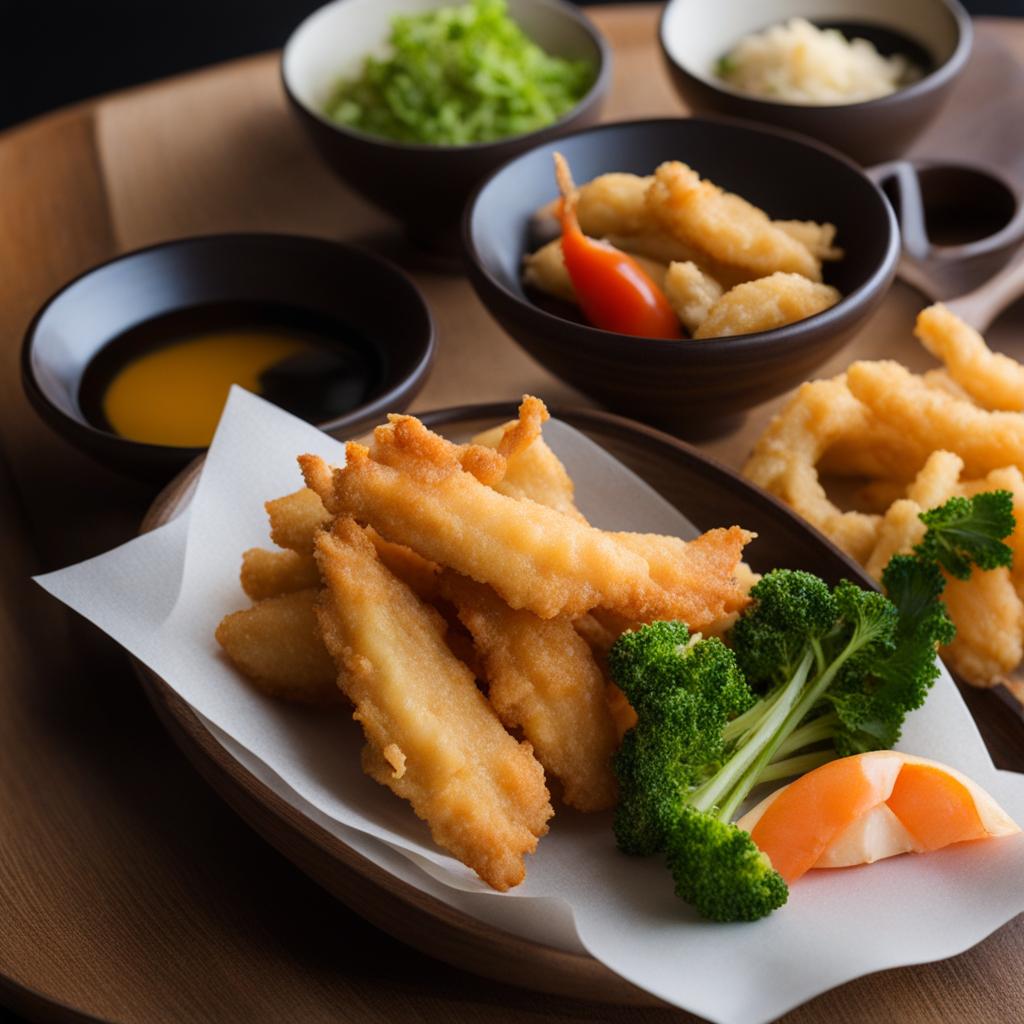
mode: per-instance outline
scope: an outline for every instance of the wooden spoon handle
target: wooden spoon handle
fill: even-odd
[[[978,288],[946,303],[949,309],[962,319],[984,334],[1001,312],[1024,293],[1024,246],[1008,263],[994,276]]]

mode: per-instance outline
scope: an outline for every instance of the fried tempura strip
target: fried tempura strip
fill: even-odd
[[[482,658],[490,702],[506,727],[519,728],[545,770],[561,782],[565,803],[587,813],[613,807],[616,797],[616,785],[610,761],[618,740],[605,695],[605,679],[586,642],[576,633],[570,620],[562,615],[544,621],[526,610],[512,610],[491,588],[449,571],[442,578],[442,591],[454,604]]]
[[[671,161],[658,166],[646,196],[648,207],[656,221],[667,231],[686,244],[703,249],[718,261],[743,268],[756,278],[780,272],[800,274],[814,281],[821,281],[821,263],[805,245],[774,225],[766,213],[739,196],[722,190],[681,162]]]
[[[318,456],[302,456],[299,460],[306,480],[332,511],[365,521],[390,540],[408,545],[425,557],[492,586],[513,608],[526,608],[545,619],[561,614],[578,615],[598,605],[638,615],[661,598],[644,560],[602,532],[534,502],[513,499],[481,484],[451,453],[452,446],[411,417],[399,417],[375,432],[375,453],[390,464],[370,458],[369,450],[355,443],[348,444],[346,466],[332,471]]]
[[[665,294],[684,327],[692,336],[707,318],[710,311],[723,295],[722,286],[713,278],[692,261],[681,262],[677,261],[670,264],[664,278],[664,288]]]
[[[829,223],[819,223],[812,221],[786,220],[773,220],[771,224],[805,246],[814,256],[823,261],[836,261],[844,258],[844,250],[834,244],[836,232],[836,225]]]
[[[643,619],[676,619],[686,622],[692,632],[704,631],[725,616],[746,606],[749,599],[737,580],[737,572],[744,546],[756,536],[738,526],[712,529],[691,541],[655,534],[623,533],[610,534],[619,542],[645,559],[649,566],[652,579],[665,593],[665,603],[648,610]]]
[[[583,522],[586,522],[574,503],[574,485],[564,466],[542,437],[538,436],[531,443],[508,458],[504,478],[493,488],[500,493],[513,498],[526,498]],[[497,449],[505,434],[517,421],[493,428],[473,437],[473,444]]]
[[[693,333],[695,339],[733,336],[771,330],[802,320],[828,309],[837,303],[841,296],[836,289],[828,285],[812,281],[798,274],[776,272],[771,275],[737,285],[719,298],[708,311],[706,316]]]
[[[374,778],[411,803],[416,814],[428,823],[434,840],[474,870],[492,887],[505,891],[525,878],[524,855],[535,850],[538,837],[545,833],[552,810],[541,767],[527,742],[519,743],[508,734],[476,686],[471,672],[452,655],[437,633],[434,613],[384,567],[365,533],[349,519],[339,517],[330,533],[319,534],[315,552],[327,589],[318,611],[323,638],[340,669],[339,684],[352,702],[371,749],[363,762]]]
[[[867,410],[847,389],[844,377],[804,383],[761,435],[743,469],[743,475],[780,498],[861,563],[866,560],[876,542],[880,525],[880,517],[857,512],[843,512],[829,500],[819,479],[816,465],[824,453],[841,438],[864,435],[869,421]]]
[[[918,314],[914,333],[926,349],[943,362],[951,379],[965,391],[973,401],[987,410],[1024,411],[1024,365],[1010,357],[990,350],[981,334],[940,303],[926,308]]]
[[[882,421],[904,438],[907,449],[923,449],[929,452],[939,448],[954,452],[964,460],[966,472],[971,476],[982,476],[994,469],[1010,465],[1024,465],[1024,416],[1010,412],[989,412],[928,386],[899,363],[891,361],[854,363],[846,373],[850,391]]]
[[[274,551],[254,547],[243,553],[240,580],[244,593],[255,601],[313,587],[319,586],[319,572],[311,555],[302,555],[289,549]]]
[[[267,502],[265,506],[270,522],[270,534],[272,541],[280,547],[294,551],[300,554],[312,555],[316,532],[327,525],[331,518],[317,494],[308,488],[303,488],[293,493]]]
[[[1017,466],[1009,466],[994,470],[982,479],[962,482],[961,491],[968,498],[985,491],[1008,490],[1013,496],[1013,511],[1015,519],[1015,527],[1012,534],[1004,540],[1013,550],[1013,559],[1010,571],[1018,595],[1024,600],[1024,475]]]
[[[318,590],[310,588],[263,599],[250,608],[227,615],[216,628],[216,638],[237,668],[267,696],[316,705],[338,704],[340,698],[336,683],[337,671],[322,642],[314,609]]]

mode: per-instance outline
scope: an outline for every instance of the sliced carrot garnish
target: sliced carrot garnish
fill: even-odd
[[[886,802],[907,830],[925,850],[935,850],[952,843],[987,837],[988,833],[980,818],[973,796],[963,783],[937,766],[917,763],[907,763],[902,767],[892,793]]]
[[[892,789],[894,777],[900,770],[900,757],[894,756],[852,757],[833,761],[794,781],[769,805],[751,831],[752,840],[769,858],[773,867],[790,884],[811,869],[828,846],[856,819],[884,801]]]

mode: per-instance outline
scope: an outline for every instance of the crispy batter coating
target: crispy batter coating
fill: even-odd
[[[812,281],[796,273],[777,272],[770,275],[735,286],[723,295],[712,305],[705,318],[694,331],[694,338],[699,339],[733,336],[770,330],[811,317],[835,305],[841,297],[838,291],[832,286]]]
[[[605,695],[605,679],[586,642],[576,633],[570,620],[564,616],[543,620],[525,610],[512,610],[491,588],[452,572],[443,574],[443,592],[454,604],[481,655],[489,699],[505,726],[519,728],[545,770],[561,782],[564,802],[584,812],[603,810],[615,805],[617,791],[610,761],[618,740]]]
[[[1010,571],[1018,595],[1024,600],[1024,475],[1018,466],[1009,466],[994,470],[979,480],[964,481],[961,488],[962,493],[969,497],[981,492],[1001,489],[1009,491],[1013,496],[1013,509],[1015,520],[1014,532],[1005,541],[1013,551],[1013,561]]]
[[[574,485],[563,464],[541,436],[537,436],[531,443],[508,458],[505,476],[493,489],[512,498],[528,499],[558,511],[580,521],[586,522],[574,503]],[[492,428],[473,437],[474,444],[495,448],[499,446],[506,431],[515,425],[516,421]]]
[[[525,878],[524,855],[534,851],[552,813],[542,769],[528,742],[518,742],[507,733],[474,682],[473,676],[441,640],[435,622],[437,615],[382,565],[365,533],[350,519],[338,518],[331,533],[319,534],[315,551],[327,589],[317,611],[323,637],[340,670],[339,684],[353,703],[369,746],[362,763],[370,775],[411,804],[416,814],[428,823],[434,840],[478,873],[489,885],[503,892]]]
[[[303,488],[293,493],[267,502],[265,506],[270,522],[270,534],[272,541],[280,547],[292,550],[300,554],[312,555],[316,532],[327,525],[331,518],[317,494],[308,488]]]
[[[664,288],[665,294],[684,327],[692,336],[707,318],[710,311],[723,294],[722,286],[712,277],[701,270],[697,264],[691,261],[681,262],[677,261],[670,264],[664,277]]]
[[[846,373],[850,390],[880,420],[899,433],[905,440],[907,447],[932,451],[939,448],[954,452],[964,460],[966,472],[971,476],[981,476],[992,470],[1009,465],[1024,465],[1024,417],[1014,412],[989,412],[928,386],[899,363],[891,361],[854,363]]]
[[[739,196],[722,190],[681,162],[671,161],[660,165],[647,192],[648,208],[661,227],[685,243],[702,249],[721,262],[740,267],[756,278],[780,272],[800,274],[814,281],[821,281],[821,263],[804,244],[773,224],[766,213]]]
[[[906,498],[901,498],[893,502],[884,514],[875,545],[864,564],[865,571],[875,579],[880,581],[882,573],[891,558],[896,554],[907,553],[922,540],[926,529],[919,517],[922,509],[918,503]]]
[[[814,256],[823,261],[838,261],[844,257],[844,249],[835,245],[836,225],[829,223],[819,223],[812,221],[786,220],[772,220],[774,226],[805,246]]]
[[[286,593],[319,586],[319,572],[311,555],[302,555],[289,549],[274,551],[254,547],[243,553],[240,581],[245,594],[256,601]]]
[[[335,704],[340,700],[335,665],[323,646],[314,609],[318,592],[315,587],[260,600],[250,608],[227,615],[218,625],[215,636],[232,662],[260,691],[271,697],[317,705]]]
[[[947,370],[943,367],[929,370],[922,374],[922,379],[927,386],[944,392],[958,399],[969,402],[973,402],[972,397],[952,378]]]
[[[843,437],[862,437],[866,432],[868,417],[866,408],[852,396],[843,377],[804,383],[761,435],[743,469],[743,475],[784,501],[858,561],[865,561],[877,541],[880,517],[854,511],[843,512],[829,500],[820,482],[816,466],[824,453]]]
[[[737,572],[745,545],[757,536],[737,526],[713,529],[690,541],[656,534],[616,533],[610,535],[646,560],[653,580],[663,589],[666,598],[664,603],[647,611],[643,620],[676,619],[686,622],[693,633],[705,630],[724,616],[745,607],[749,599],[738,583]]]
[[[363,445],[348,444],[346,467],[332,470],[318,457],[306,455],[299,459],[306,480],[333,512],[366,522],[391,541],[406,544],[425,557],[493,587],[514,608],[526,608],[545,619],[561,614],[578,615],[598,605],[638,615],[661,598],[643,559],[602,532],[537,503],[511,498],[485,486],[463,469],[451,443],[432,433],[413,417],[398,417],[375,431],[374,459]]]
[[[940,303],[923,309],[918,315],[914,332],[925,348],[944,363],[949,377],[967,393],[974,402],[988,410],[1024,411],[1024,366],[1012,358],[990,350],[981,334]]]
[[[435,603],[439,595],[439,576],[441,569],[438,565],[424,558],[407,546],[388,541],[370,527],[366,527],[366,532],[384,566],[415,593],[422,600],[428,603]]]

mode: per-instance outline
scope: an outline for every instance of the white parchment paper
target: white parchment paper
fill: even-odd
[[[719,1024],[762,1024],[835,985],[880,969],[945,958],[974,945],[1024,909],[1024,836],[966,845],[926,855],[900,857],[865,868],[811,872],[792,887],[787,907],[756,924],[715,925],[700,920],[672,894],[672,880],[658,859],[630,859],[615,850],[608,814],[584,816],[559,807],[521,886],[507,894],[494,893],[458,862],[433,846],[426,828],[403,802],[363,775],[359,767],[360,731],[346,713],[293,708],[263,697],[246,684],[222,656],[212,634],[222,615],[248,604],[237,581],[241,552],[251,546],[269,546],[263,501],[301,487],[295,455],[312,451],[339,465],[344,447],[305,423],[238,388],[232,391],[190,507],[171,523],[92,560],[37,579],[44,588],[100,627],[167,681],[198,712],[221,743],[282,798],[389,871],[482,920],[532,940],[590,954],[639,987]],[[694,531],[682,515],[630,471],[570,426],[551,421],[544,434],[576,480],[579,507],[599,527],[691,535]],[[996,770],[952,680],[944,672],[926,706],[909,720],[901,748],[954,765],[989,790],[1011,815],[1024,822],[1024,776]]]

